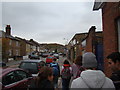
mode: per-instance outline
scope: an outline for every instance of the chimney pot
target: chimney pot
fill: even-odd
[[[11,35],[11,29],[10,25],[6,25],[6,33],[7,35]]]

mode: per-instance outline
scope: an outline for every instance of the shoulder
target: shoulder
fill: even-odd
[[[72,67],[69,67],[70,70],[72,70]]]
[[[118,72],[115,73],[114,72],[110,78],[112,81],[120,81],[120,73]]]
[[[71,88],[88,88],[88,87],[84,82],[81,77],[78,78],[73,80],[71,86]]]
[[[115,88],[112,80],[107,77],[106,76],[106,80],[104,86],[106,86],[110,88]]]

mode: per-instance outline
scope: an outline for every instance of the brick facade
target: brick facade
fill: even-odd
[[[87,36],[87,33],[78,33],[76,34],[75,34],[73,38],[72,38],[68,44],[68,48],[67,46],[69,52],[67,53],[69,53],[68,58],[69,60],[73,61],[78,55],[82,55],[81,43],[83,39]]]
[[[116,21],[119,17],[120,19],[120,2],[107,2],[102,9],[102,13],[103,27],[103,33],[104,37],[103,35],[104,47],[104,58],[105,72],[107,76],[110,76],[111,72],[108,66],[106,58],[109,54],[113,52],[118,51],[118,33]]]

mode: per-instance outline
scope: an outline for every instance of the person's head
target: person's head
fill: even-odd
[[[120,53],[118,52],[114,52],[112,53],[107,56],[108,62],[110,69],[114,72],[120,70]]]
[[[70,65],[69,61],[67,60],[66,59],[63,63],[64,68],[65,67],[69,67]]]
[[[65,64],[70,64],[68,60],[66,60],[62,63]]]
[[[53,79],[53,73],[52,68],[48,67],[42,67],[40,70],[38,75],[39,81],[44,81],[42,80],[48,79],[50,81],[54,80]]]
[[[85,69],[96,69],[97,67],[97,63],[96,56],[91,52],[85,52],[87,53],[83,54],[82,65]]]
[[[82,66],[82,56],[80,55],[81,56],[77,56],[77,58],[76,58],[74,63],[78,65]]]
[[[54,57],[53,62],[56,62],[57,59],[55,58]]]

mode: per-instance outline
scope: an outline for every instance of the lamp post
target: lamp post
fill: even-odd
[[[66,45],[68,44],[68,39],[64,38],[62,39],[66,42],[63,43]]]

